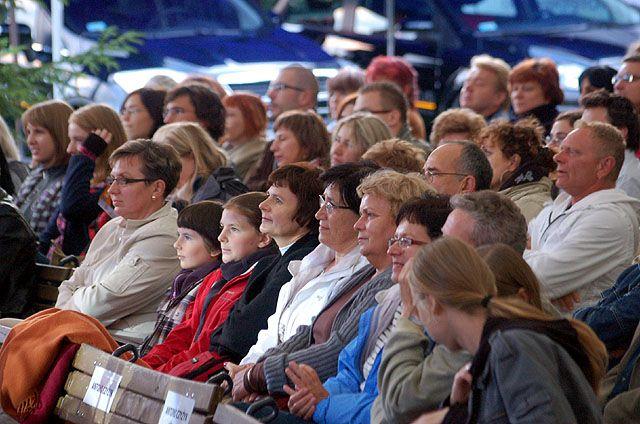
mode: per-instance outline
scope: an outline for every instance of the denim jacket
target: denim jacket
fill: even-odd
[[[605,344],[608,351],[621,349],[626,350],[632,339],[640,318],[640,264],[634,264],[623,271],[612,287],[602,292],[602,299],[595,305],[578,309],[574,314],[574,318],[581,320],[588,324]]]

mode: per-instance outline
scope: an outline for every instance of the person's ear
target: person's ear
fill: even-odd
[[[477,190],[477,186],[476,179],[474,176],[470,175],[465,175],[467,176],[464,176],[460,183],[460,188],[459,192],[462,193],[474,192]]]
[[[626,127],[617,127],[617,129],[621,132],[623,137],[623,141],[626,148],[627,142],[628,132],[628,128]]]
[[[519,288],[516,294],[516,296],[523,300],[524,302],[529,303],[530,303],[530,296],[527,292],[524,287],[520,287],[522,288]]]
[[[606,156],[603,158],[601,158],[596,167],[596,175],[598,179],[603,179],[608,177],[616,166],[615,159],[613,156]]]
[[[164,193],[166,185],[164,181],[165,180],[158,179],[152,183],[153,188],[152,195],[152,199],[163,199],[164,197]]]
[[[516,170],[521,164],[521,158],[519,154],[515,153],[508,159],[509,161],[509,165],[508,169],[512,172]]]
[[[258,247],[260,248],[264,248],[268,246],[272,243],[272,239],[271,236],[268,235],[263,233],[260,233],[260,239],[258,243]]]
[[[210,251],[210,255],[212,258],[216,258],[221,255],[221,250],[219,249],[215,249]]]

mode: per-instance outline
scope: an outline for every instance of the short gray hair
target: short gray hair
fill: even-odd
[[[474,221],[473,230],[469,237],[476,247],[489,244],[502,243],[508,245],[521,254],[525,251],[527,240],[527,226],[526,219],[513,201],[503,194],[489,190],[455,195],[450,200],[452,209],[459,209],[470,215]]]
[[[138,139],[127,142],[114,151],[109,158],[109,163],[112,168],[118,160],[130,157],[138,157],[141,164],[141,171],[145,178],[152,181],[160,180],[164,181],[165,185],[163,196],[166,197],[176,187],[180,174],[182,166],[178,154],[174,148],[167,144],[157,143],[147,139]]]
[[[491,166],[485,154],[478,145],[470,141],[449,141],[442,144],[454,144],[463,146],[456,167],[456,172],[461,174],[474,176],[476,184],[476,191],[485,190],[489,189],[493,175]]]

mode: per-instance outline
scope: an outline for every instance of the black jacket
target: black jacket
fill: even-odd
[[[283,256],[279,254],[267,257],[258,262],[255,267],[241,298],[237,301],[224,324],[211,336],[211,350],[229,356],[233,362],[239,362],[247,353],[256,341],[259,330],[267,328],[267,319],[275,312],[279,291],[284,284],[291,280],[292,276],[288,270],[289,261],[300,260],[316,248],[319,242],[317,232],[313,232],[306,235],[297,241],[287,250]]]
[[[211,175],[205,180],[198,178],[194,185],[194,194],[190,203],[194,203],[205,200],[216,200],[224,202],[235,196],[248,192],[249,190],[244,184],[236,175],[233,169],[228,167],[221,167],[213,171]]]
[[[35,260],[37,248],[36,237],[30,226],[11,202],[11,198],[5,191],[0,188],[0,317],[13,317],[18,316],[24,311],[34,286],[36,270],[35,265]]]

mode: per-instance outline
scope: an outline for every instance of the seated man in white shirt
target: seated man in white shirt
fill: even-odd
[[[531,248],[525,252],[524,257],[540,281],[542,292],[566,313],[577,307],[593,304],[599,299],[600,292],[611,286],[619,274],[631,263],[639,244],[639,221],[638,212],[640,202],[615,189],[616,181],[623,163],[625,147],[621,133],[611,125],[598,122],[589,123],[578,121],[576,130],[572,131],[562,143],[561,150],[554,158],[558,166],[557,186],[564,191],[554,202],[546,207],[529,225]]]

